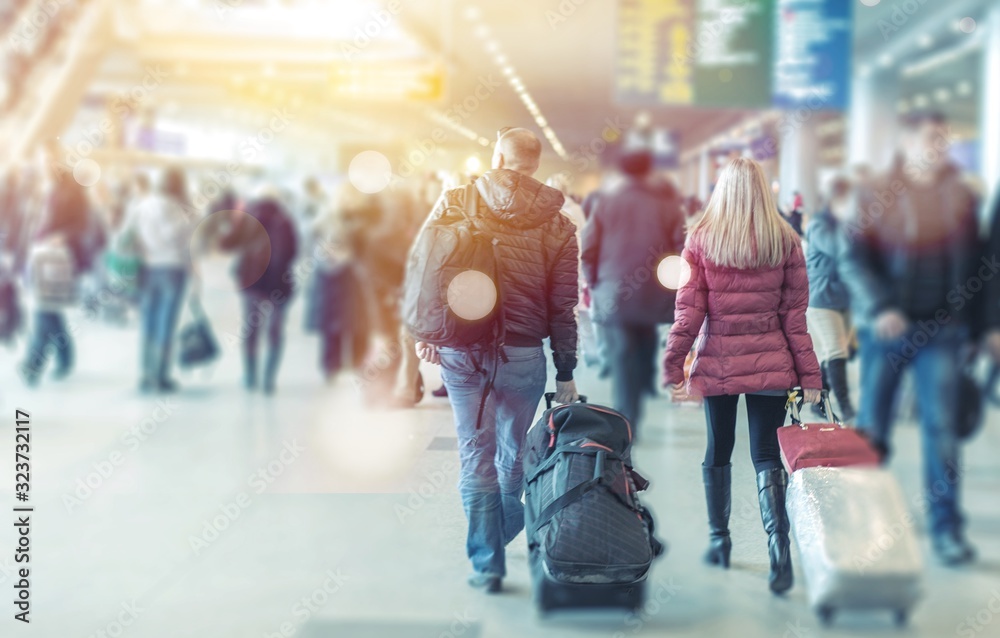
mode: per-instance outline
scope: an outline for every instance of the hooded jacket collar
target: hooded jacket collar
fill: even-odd
[[[496,169],[484,173],[476,182],[477,189],[490,211],[487,215],[505,224],[521,229],[530,229],[540,226],[559,213],[565,199],[562,193],[526,175],[507,169]]]

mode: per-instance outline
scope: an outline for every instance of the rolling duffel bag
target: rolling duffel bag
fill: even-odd
[[[624,416],[609,408],[583,403],[551,407],[553,394],[545,394],[549,409],[528,433],[524,458],[525,482],[525,520],[533,585],[537,604],[542,612],[570,608],[610,608],[638,609],[643,605],[645,581],[653,559],[663,552],[663,545],[654,538],[652,516],[639,503],[636,494],[649,484],[631,468],[632,427]]]

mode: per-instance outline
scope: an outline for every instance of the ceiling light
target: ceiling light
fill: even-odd
[[[930,48],[934,43],[934,39],[928,34],[924,33],[919,36],[918,41],[919,46],[925,49]]]
[[[888,68],[892,66],[893,62],[893,58],[890,54],[886,53],[879,57],[878,61],[880,66],[884,68]]]
[[[972,84],[968,81],[961,81],[957,86],[956,90],[958,95],[965,96],[969,96],[972,92]]]
[[[913,103],[916,108],[925,108],[929,104],[929,100],[927,96],[923,94],[916,94],[913,99]]]
[[[935,98],[940,102],[948,102],[951,98],[951,92],[946,88],[939,88],[935,93]]]
[[[476,6],[469,6],[464,10],[463,14],[466,19],[470,21],[478,20],[481,14],[480,9]]]
[[[546,119],[525,86],[524,82],[517,74],[513,65],[509,64],[506,56],[500,51],[500,47],[497,41],[489,37],[490,30],[484,23],[474,28],[474,33],[483,40],[486,51],[493,54],[493,58],[501,72],[507,78],[510,85],[537,123],[542,128],[554,151],[565,160],[567,156],[563,147],[555,133],[547,124]],[[464,15],[471,20],[480,18],[478,10],[474,12],[467,9]]]

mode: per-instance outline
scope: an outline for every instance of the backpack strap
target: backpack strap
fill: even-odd
[[[602,476],[582,483],[564,493],[554,500],[546,507],[541,512],[528,531],[527,536],[530,539],[536,536],[541,527],[549,523],[554,515],[571,504],[581,499],[587,494],[597,488],[602,482]]]
[[[497,292],[497,298],[496,303],[499,309],[493,345],[495,353],[492,370],[485,374],[475,428],[478,432],[482,424],[482,420],[489,394],[493,391],[498,369],[501,362],[506,363],[508,359],[504,350],[504,345],[506,330],[504,314],[502,291],[501,263],[497,255],[498,239],[494,236],[492,240],[494,264],[494,268],[498,281],[494,282]],[[465,204],[462,214],[472,227],[479,232],[485,232],[477,220],[478,214],[479,192],[474,182],[465,186]]]
[[[477,215],[478,203],[479,198],[477,189],[474,182],[465,186],[465,206],[463,212],[463,214],[469,222],[475,224],[474,220]]]
[[[632,469],[618,455],[601,450],[594,452],[570,446],[560,446],[545,463],[545,469],[550,469],[552,462],[559,454],[572,453],[591,455],[595,456],[594,476],[589,480],[581,483],[562,494],[543,509],[528,531],[527,537],[530,539],[559,512],[597,488],[604,486],[619,502],[632,511],[639,512],[637,500],[634,505],[628,497],[624,497],[611,489],[611,482],[607,477],[606,467],[609,460],[617,461],[622,464],[626,482]],[[542,472],[536,471],[533,475],[532,481]]]

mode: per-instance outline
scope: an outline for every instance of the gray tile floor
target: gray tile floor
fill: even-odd
[[[412,411],[366,410],[350,378],[325,387],[316,369],[317,341],[302,334],[299,299],[288,326],[288,350],[277,397],[249,396],[239,388],[237,300],[221,266],[209,269],[206,300],[226,355],[213,369],[182,377],[185,389],[175,397],[159,400],[140,397],[135,391],[136,331],[73,318],[80,365],[71,380],[27,391],[12,373],[17,352],[0,351],[0,415],[12,423],[15,406],[32,414],[32,623],[29,630],[12,621],[13,606],[0,618],[0,636],[80,636],[195,637],[328,636],[340,638],[451,636],[684,636],[797,637],[867,635],[946,636],[1000,636],[1000,417],[991,412],[987,428],[967,451],[965,498],[972,536],[983,556],[976,566],[960,570],[941,569],[927,556],[926,595],[907,630],[898,633],[887,614],[844,615],[832,630],[822,629],[808,607],[801,581],[785,599],[767,593],[766,539],[760,523],[745,433],[739,440],[734,460],[733,569],[723,573],[700,564],[706,529],[699,465],[704,441],[702,412],[654,400],[635,456],[636,464],[654,483],[645,498],[671,551],[654,566],[648,604],[637,614],[593,614],[540,620],[532,608],[523,536],[510,547],[508,592],[488,598],[465,587],[464,522],[456,489],[457,461],[448,402],[431,398]],[[898,428],[898,455],[893,466],[911,500],[920,488],[916,428],[904,423]],[[0,429],[0,504],[13,506],[13,423]],[[0,600],[11,601],[14,528],[0,519]],[[609,388],[587,371],[579,381],[594,402],[607,402]],[[437,387],[436,370],[427,369],[428,388]]]

